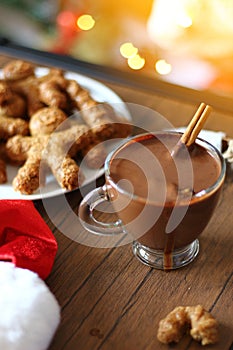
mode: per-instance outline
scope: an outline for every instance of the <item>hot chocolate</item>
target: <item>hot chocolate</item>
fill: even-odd
[[[181,134],[175,132],[163,131],[153,134],[149,133],[136,136],[123,142],[115,151],[108,155],[105,164],[105,185],[95,189],[85,196],[79,207],[79,216],[83,225],[88,231],[101,236],[102,240],[113,239],[116,244],[133,242],[133,251],[140,261],[152,267],[165,270],[178,268],[189,264],[196,256],[199,250],[199,243],[197,238],[202,232],[208,223],[217,204],[225,176],[225,165],[224,160],[220,152],[206,141],[198,139],[188,147],[182,141]],[[99,220],[95,216],[95,209],[101,205],[105,205],[112,202],[114,214],[118,215],[117,221],[113,214],[113,222]]]
[[[162,133],[157,135],[142,135],[131,141],[117,151],[111,159],[109,166],[109,173],[110,195],[114,206],[127,231],[133,235],[139,244],[148,248],[164,252],[164,264],[172,264],[170,255],[175,250],[184,248],[194,241],[207,225],[217,203],[222,185],[223,178],[216,187],[221,171],[221,161],[213,150],[207,148],[198,141],[189,149],[180,150],[174,157],[170,156],[181,135],[174,133]],[[118,187],[117,192],[114,183]]]

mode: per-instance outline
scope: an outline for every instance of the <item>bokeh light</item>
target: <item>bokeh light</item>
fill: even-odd
[[[171,64],[170,64],[163,59],[161,59],[156,62],[155,67],[156,70],[159,74],[164,75],[169,74],[171,72],[172,68]]]
[[[135,56],[138,52],[138,50],[132,43],[128,42],[124,43],[120,46],[120,52],[123,57],[128,58]]]
[[[95,20],[94,19],[91,15],[85,14],[83,15],[81,15],[77,20],[77,25],[80,29],[85,31],[89,30],[93,28],[95,24]]]
[[[143,58],[138,54],[137,54],[129,58],[128,59],[128,65],[131,69],[138,70],[142,68],[145,64],[145,59]]]
[[[61,11],[57,17],[57,23],[59,27],[60,28],[72,30],[76,30],[76,16],[73,12],[69,11]]]
[[[188,28],[191,27],[193,22],[192,23],[192,18],[190,16],[186,15],[181,15],[183,16],[179,16],[177,20],[177,24],[182,27],[184,28]]]

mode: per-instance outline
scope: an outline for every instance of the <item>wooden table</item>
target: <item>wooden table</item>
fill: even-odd
[[[59,248],[52,272],[46,281],[50,289],[55,295],[61,307],[61,323],[48,350],[72,350],[76,349],[89,350],[129,350],[202,349],[201,345],[185,336],[179,344],[167,346],[159,343],[156,336],[159,320],[178,305],[192,305],[201,304],[216,317],[220,325],[220,339],[218,344],[206,348],[218,350],[229,350],[233,345],[233,280],[232,276],[233,222],[232,207],[233,189],[232,172],[229,170],[220,202],[212,220],[200,238],[200,253],[193,263],[179,270],[168,272],[155,270],[142,264],[133,256],[130,244],[114,248],[95,248],[78,243],[73,239],[76,233],[80,236],[86,234],[76,215],[82,196],[78,190],[66,195],[66,202],[69,206],[69,210],[64,209],[64,196],[35,201],[36,207],[56,237]],[[233,113],[231,100],[224,103],[224,98],[190,90],[155,81],[147,84],[147,80],[119,82],[119,79],[101,79],[101,73],[99,78],[117,93],[124,101],[149,107],[159,112],[176,126],[186,125],[201,101],[213,104],[215,108],[205,127],[209,129],[225,131],[228,137],[233,137]],[[98,185],[104,182],[103,177],[98,180]],[[95,76],[97,69],[89,74]]]

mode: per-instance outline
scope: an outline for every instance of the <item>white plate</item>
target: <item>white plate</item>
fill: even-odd
[[[100,102],[106,102],[110,104],[114,109],[120,115],[124,118],[126,122],[131,122],[131,117],[126,105],[118,95],[109,88],[103,84],[95,80],[77,73],[70,72],[66,72],[65,76],[69,79],[73,79],[77,81],[83,88],[86,88],[94,99]],[[52,175],[47,176],[46,181],[46,186],[43,188],[38,190],[31,195],[23,195],[17,192],[15,192],[12,186],[12,179],[16,176],[18,169],[17,167],[7,165],[7,170],[8,182],[0,185],[0,199],[19,199],[34,200],[53,197],[68,192],[60,187],[55,179]],[[104,168],[94,170],[82,165],[82,170],[85,176],[85,180],[81,187],[83,187],[92,182],[102,175],[104,172]],[[43,68],[36,68],[36,75],[41,76],[46,75],[49,69]],[[110,152],[116,145],[116,143],[113,143],[107,147],[107,152]],[[0,70],[0,78],[2,78],[2,73]]]

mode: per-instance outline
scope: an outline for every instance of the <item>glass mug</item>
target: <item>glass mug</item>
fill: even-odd
[[[207,141],[197,138],[195,144],[188,148],[182,146],[175,156],[171,156],[182,134],[172,131],[163,131],[161,132],[141,134],[125,140],[112,152],[107,157],[105,163],[105,185],[90,192],[83,199],[79,208],[79,217],[82,224],[89,232],[105,236],[123,233],[132,237],[133,254],[143,263],[157,269],[168,270],[179,268],[188,264],[196,257],[199,251],[199,244],[198,237],[208,224],[217,205],[224,181],[226,168],[224,159],[219,151]],[[99,221],[95,216],[95,211],[99,203],[111,202],[118,219],[112,222]]]

